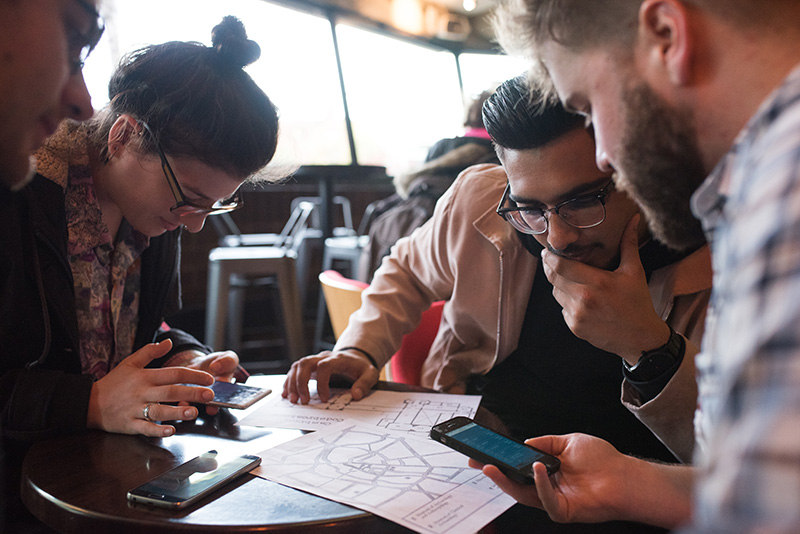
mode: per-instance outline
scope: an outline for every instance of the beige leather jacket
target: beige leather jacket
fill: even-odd
[[[422,385],[453,393],[462,393],[469,375],[486,373],[516,348],[530,295],[538,258],[529,253],[516,236],[511,226],[494,213],[507,181],[503,168],[496,165],[477,165],[464,171],[438,202],[433,217],[409,237],[401,239],[384,260],[371,285],[362,295],[362,306],[351,318],[348,326],[337,342],[336,348],[355,346],[367,351],[383,366],[396,351],[404,334],[416,328],[422,312],[435,300],[446,300],[440,327],[422,371]],[[687,338],[687,353],[682,367],[658,397],[643,405],[638,402],[635,389],[623,382],[622,400],[682,461],[690,461],[694,443],[692,422],[697,393],[694,371],[694,357],[700,344],[712,278],[708,247],[704,247],[678,263],[654,272],[649,283],[655,309],[672,327]]]

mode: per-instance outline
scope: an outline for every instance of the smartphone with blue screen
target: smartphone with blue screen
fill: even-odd
[[[496,465],[507,477],[520,483],[534,484],[532,466],[534,462],[541,462],[546,466],[548,474],[554,474],[561,466],[558,458],[480,425],[469,418],[460,416],[435,425],[430,432],[430,437],[484,464]]]

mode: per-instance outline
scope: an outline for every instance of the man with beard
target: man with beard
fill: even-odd
[[[700,218],[712,248],[715,277],[706,335],[697,361],[699,392],[696,458],[697,469],[658,465],[618,454],[604,442],[581,435],[544,437],[529,442],[561,457],[563,469],[550,479],[538,464],[536,489],[515,486],[489,466],[484,471],[520,501],[545,508],[557,521],[590,521],[624,518],[672,527],[688,523],[691,532],[800,532],[800,253],[800,1],[753,2],[748,0],[614,0],[600,3],[571,0],[512,0],[498,12],[496,28],[507,49],[523,52],[535,61],[534,76],[567,106],[584,115],[594,128],[599,168],[619,171],[618,184],[641,203],[655,233],[676,248],[692,247],[700,238],[690,214]]]
[[[438,203],[432,219],[408,238],[400,240],[383,263],[333,351],[306,357],[292,365],[283,392],[293,402],[309,402],[308,380],[315,374],[320,397],[327,401],[330,375],[343,375],[353,381],[352,396],[358,400],[377,382],[378,372],[399,347],[402,335],[416,327],[422,312],[435,300],[446,300],[438,335],[423,365],[422,384],[445,392],[482,394],[481,407],[496,415],[510,434],[520,439],[548,433],[584,432],[603,437],[628,454],[676,461],[637,417],[654,431],[680,460],[690,459],[694,441],[692,420],[696,399],[693,359],[702,334],[711,276],[707,246],[677,254],[651,238],[635,204],[613,187],[612,172],[596,170],[593,142],[580,117],[567,113],[557,101],[541,109],[532,99],[523,76],[503,83],[484,106],[484,121],[503,165],[478,165],[465,170]],[[615,522],[602,525],[557,525],[539,510],[517,506],[494,522],[501,532],[531,528],[540,533],[654,532],[638,524]]]

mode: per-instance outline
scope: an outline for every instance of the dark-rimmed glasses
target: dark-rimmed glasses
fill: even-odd
[[[158,140],[146,122],[140,120],[139,122],[151,137],[161,160],[161,166],[175,200],[176,204],[169,210],[179,216],[199,214],[207,215],[213,215],[230,212],[241,207],[243,203],[240,193],[238,189],[234,194],[226,199],[217,201],[210,207],[197,204],[187,199],[182,191],[175,175]]]
[[[548,229],[549,224],[548,213],[554,213],[571,226],[582,229],[598,226],[605,220],[606,214],[605,204],[607,195],[614,190],[614,183],[611,179],[603,188],[596,192],[579,196],[559,203],[552,208],[544,209],[537,207],[519,207],[510,197],[510,184],[507,184],[496,212],[520,232],[532,235],[539,235],[545,233]]]
[[[93,19],[89,26],[87,31],[83,33],[74,28],[68,29],[68,43],[70,54],[70,70],[72,74],[76,74],[82,70],[85,62],[89,55],[99,42],[104,32],[105,28],[104,20],[94,6],[84,0],[75,0],[83,10],[89,14]]]

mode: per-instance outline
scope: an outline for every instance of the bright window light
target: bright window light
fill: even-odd
[[[359,162],[365,164],[385,164],[390,175],[406,171],[422,162],[429,147],[442,138],[461,134],[464,113],[454,54],[424,47],[376,33],[341,24],[337,28],[348,102]]]
[[[108,29],[83,71],[96,109],[108,102],[107,81],[121,56],[144,45],[176,40],[198,41],[210,46],[212,28],[226,15],[234,15],[244,22],[248,37],[260,44],[262,57],[245,69],[280,109],[280,137],[275,162],[289,164],[349,164],[351,159],[344,117],[344,112],[329,22],[325,19],[278,6],[259,0],[140,0],[104,0],[103,5]]]

